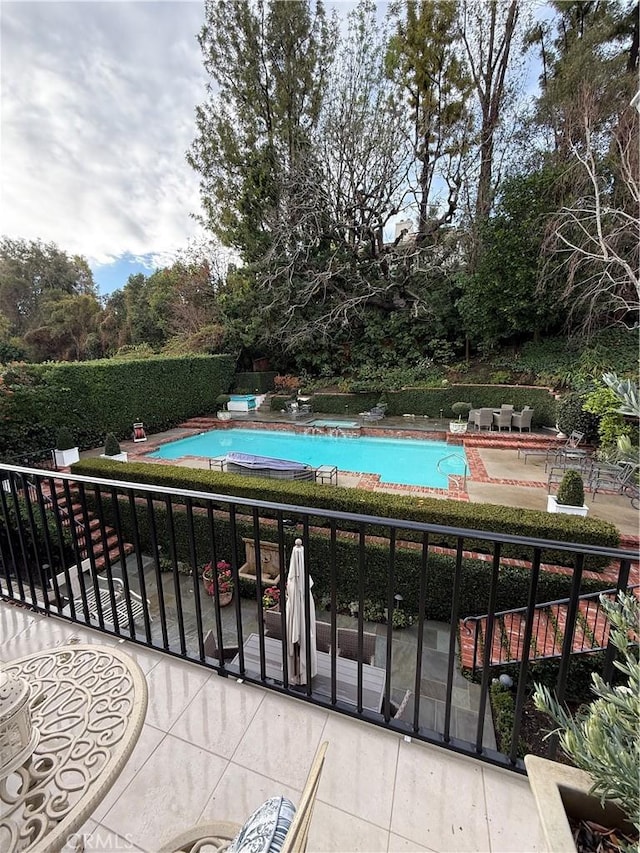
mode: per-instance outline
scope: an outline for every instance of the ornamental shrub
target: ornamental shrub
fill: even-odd
[[[583,432],[587,441],[593,440],[597,436],[598,428],[598,417],[584,410],[583,406],[585,401],[583,395],[576,393],[569,393],[557,403],[557,427],[568,436],[573,431]]]
[[[584,504],[584,486],[582,478],[578,472],[573,470],[568,470],[564,475],[558,489],[557,498],[557,503],[561,505],[582,507]]]
[[[589,544],[615,548],[620,542],[619,533],[613,524],[597,519],[583,519],[568,515],[494,505],[379,493],[298,481],[273,480],[264,478],[150,463],[129,463],[125,465],[91,457],[78,462],[71,468],[74,474],[152,484],[171,489],[186,489],[278,503],[319,508],[317,523],[323,525],[322,511],[326,509],[429,523],[456,528],[510,534],[575,543]],[[531,547],[514,543],[503,543],[501,551],[503,557],[531,559]],[[572,551],[544,550],[544,562],[573,564]],[[443,547],[456,548],[456,535],[435,532],[430,535],[431,544]],[[486,551],[492,547],[490,541],[470,538],[465,541],[467,549]],[[608,557],[590,556],[584,561],[587,568],[596,570],[609,564]],[[389,536],[389,527],[369,525],[370,535]],[[402,530],[402,538],[421,541],[422,534]],[[358,524],[345,521],[340,526],[345,530],[358,530]],[[275,517],[275,511],[261,510],[262,517]]]
[[[640,604],[634,595],[620,592],[615,602],[604,596],[599,599],[611,626],[610,639],[622,658],[614,663],[627,678],[627,683],[614,686],[609,685],[596,673],[592,673],[592,691],[596,698],[591,704],[584,706],[575,717],[571,717],[552,695],[547,687],[538,686],[534,694],[536,709],[547,713],[558,726],[559,738],[562,748],[578,767],[589,773],[593,781],[591,792],[599,796],[604,804],[605,799],[617,799],[629,819],[640,829],[640,740],[640,662],[638,656],[638,627],[640,620]]]
[[[454,414],[458,416],[458,420],[462,420],[462,415],[468,415],[472,407],[470,403],[464,402],[456,402],[450,407]]]
[[[121,453],[121,449],[119,444],[114,434],[112,433],[107,433],[105,441],[105,446],[104,451],[106,456],[115,456]]]
[[[58,431],[56,441],[56,449],[62,451],[69,450],[77,446],[69,429],[70,428],[62,426]]]

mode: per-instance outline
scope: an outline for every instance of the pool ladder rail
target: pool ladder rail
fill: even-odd
[[[445,474],[441,468],[442,463],[450,459],[458,459],[464,464],[463,479],[463,488],[466,488],[466,480],[470,473],[468,463],[466,459],[462,454],[456,453],[451,453],[439,459],[436,467],[439,474]],[[447,476],[461,476],[458,474],[447,474]]]

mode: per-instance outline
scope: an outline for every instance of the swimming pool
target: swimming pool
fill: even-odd
[[[147,456],[154,458],[175,459],[185,456],[217,457],[233,451],[296,461],[314,466],[335,465],[340,470],[379,474],[381,482],[448,489],[448,474],[463,474],[466,461],[464,448],[458,446],[454,448],[441,441],[339,436],[321,434],[309,435],[261,430],[234,429],[215,430],[163,445]]]

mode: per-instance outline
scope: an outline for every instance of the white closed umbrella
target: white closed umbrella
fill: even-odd
[[[301,539],[296,539],[290,561],[286,587],[287,597],[286,617],[287,625],[287,647],[289,682],[293,684],[307,684],[307,653],[305,621],[306,617],[304,597],[305,593],[304,562],[304,551]],[[310,677],[311,679],[317,674],[317,654],[315,638],[316,631],[315,604],[310,590],[309,592],[310,634],[311,668]],[[309,575],[309,591],[314,583]]]

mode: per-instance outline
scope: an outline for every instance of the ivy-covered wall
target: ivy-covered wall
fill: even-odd
[[[190,417],[214,412],[216,396],[229,390],[234,376],[234,358],[226,355],[194,355],[179,357],[161,357],[129,361],[105,360],[86,362],[24,365],[6,370],[0,392],[0,453],[4,456],[54,446],[58,427],[67,425],[81,448],[95,447],[103,442],[106,432],[112,432],[120,439],[130,438],[134,421],[141,421],[152,431],[167,429]]]

